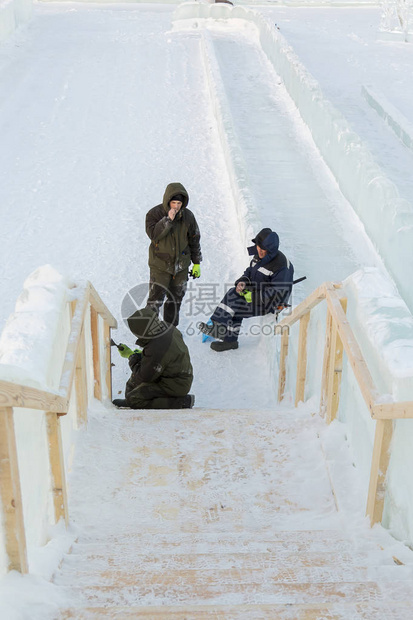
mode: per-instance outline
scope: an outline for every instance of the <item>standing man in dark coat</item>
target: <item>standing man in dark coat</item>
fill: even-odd
[[[200,277],[200,263],[202,259],[200,243],[200,232],[194,215],[187,207],[189,200],[188,194],[182,183],[171,183],[166,187],[162,204],[153,207],[146,215],[146,231],[151,241],[149,249],[150,285],[147,306],[158,313],[166,295],[163,317],[165,322],[176,326],[179,322],[179,313],[181,304],[186,291],[188,278],[188,267],[193,263],[191,275],[196,278]]]
[[[153,311],[147,308],[135,312],[127,321],[130,329],[137,338],[136,343],[143,348],[141,352],[130,352],[129,363],[132,374],[126,385],[125,394],[125,399],[114,399],[113,404],[118,407],[126,407],[134,409],[168,409],[191,408],[195,399],[193,395],[189,394],[193,379],[193,372],[188,349],[178,329],[161,321]]]
[[[226,294],[212,315],[209,324],[199,323],[199,329],[206,335],[219,339],[211,343],[211,348],[219,352],[238,348],[238,338],[242,321],[245,318],[280,312],[286,305],[291,294],[293,283],[294,268],[289,260],[279,249],[279,236],[269,228],[263,228],[253,240],[254,245],[248,248],[249,255],[254,255],[249,266],[231,289]]]

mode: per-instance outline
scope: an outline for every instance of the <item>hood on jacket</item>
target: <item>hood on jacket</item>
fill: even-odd
[[[184,200],[181,209],[185,208],[188,204],[189,200],[189,196],[184,186],[181,183],[175,182],[167,185],[164,193],[163,200],[163,206],[166,212],[170,210],[169,203],[174,196],[179,194],[183,196]]]
[[[171,327],[159,319],[156,313],[152,310],[148,308],[144,308],[137,311],[126,320],[131,331],[137,338],[136,343],[144,347],[149,341],[162,335]]]
[[[248,247],[248,253],[251,255],[257,255],[257,245],[268,252],[265,258],[269,260],[273,259],[277,255],[279,248],[279,237],[277,233],[268,228],[265,228],[260,231],[252,241],[256,245]]]

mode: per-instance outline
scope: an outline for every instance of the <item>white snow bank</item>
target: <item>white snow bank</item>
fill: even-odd
[[[196,3],[186,3],[179,6],[174,13],[174,20],[191,20],[195,28],[201,18],[217,24],[226,19],[243,19],[256,25],[259,31],[262,48],[286,87],[312,134],[314,140],[324,159],[334,175],[343,194],[353,207],[365,226],[368,234],[384,260],[406,302],[413,310],[413,292],[410,282],[413,265],[413,254],[411,250],[411,237],[413,229],[413,205],[400,198],[397,188],[386,176],[381,168],[377,165],[367,147],[341,114],[324,96],[317,81],[309,73],[285,39],[270,21],[255,11],[223,4],[208,5]]]
[[[27,22],[31,18],[33,5],[32,0],[2,0],[0,3],[0,43],[6,39],[18,26]]]
[[[59,273],[49,265],[36,269],[25,281],[23,290],[16,303],[15,310],[8,320],[0,338],[0,379],[51,391],[58,390],[71,328],[71,317],[70,302],[82,288],[75,287],[69,278]],[[50,567],[56,567],[56,556],[64,552],[52,544],[45,546],[52,533],[55,520],[55,513],[52,492],[48,438],[45,412],[24,408],[14,408],[14,423],[29,567],[30,573],[39,573],[46,578],[50,578]],[[70,468],[78,425],[76,401],[76,387],[71,392],[68,414],[60,418],[60,422],[66,475]],[[86,323],[86,352],[89,395],[93,394],[93,380],[91,369],[91,351],[90,324]],[[3,524],[0,522],[0,574],[6,572],[7,562],[4,540]],[[91,320],[88,314],[85,321]]]
[[[349,311],[352,315],[353,328],[357,333],[358,340],[364,341],[368,340],[374,352],[375,357],[381,358],[380,368],[382,375],[386,374],[391,378],[392,384],[386,386],[386,391],[392,392],[394,400],[403,400],[408,398],[408,392],[399,387],[400,380],[407,379],[413,380],[413,317],[405,303],[401,298],[392,280],[377,269],[368,268],[351,275],[344,283],[344,290],[349,300]],[[410,386],[410,397],[413,397],[413,382]]]
[[[16,571],[12,571],[0,580],[0,617],[4,620],[52,620],[60,615],[60,608],[70,606],[70,602],[66,595],[64,590],[48,582],[44,579],[40,577],[32,575],[22,575]]]
[[[57,364],[55,353],[58,349],[56,342],[62,333],[62,325],[67,308],[66,302],[72,298],[71,290],[73,283],[65,276],[61,276],[50,264],[37,269],[25,280],[23,291],[17,300],[14,313],[10,316],[0,337],[0,379],[43,389],[58,390],[62,364]]]

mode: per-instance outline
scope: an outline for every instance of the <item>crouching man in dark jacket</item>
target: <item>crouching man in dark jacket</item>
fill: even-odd
[[[202,332],[214,338],[220,339],[211,343],[211,348],[216,351],[224,351],[238,348],[238,338],[242,321],[245,318],[273,313],[277,314],[286,306],[292,290],[294,270],[293,265],[285,255],[279,251],[279,236],[269,228],[263,228],[253,240],[254,245],[248,248],[249,255],[254,255],[249,266],[241,277],[235,282],[235,286],[229,290],[215,310],[208,323],[200,323],[199,328]]]
[[[114,399],[113,404],[118,407],[128,407],[134,409],[168,409],[191,408],[194,403],[194,396],[189,393],[193,379],[193,371],[188,350],[178,329],[161,321],[151,309],[146,308],[136,311],[128,320],[129,328],[137,338],[136,342],[143,350],[139,353],[133,353],[129,358],[129,363],[132,373],[130,378],[127,382],[125,390],[125,399]]]

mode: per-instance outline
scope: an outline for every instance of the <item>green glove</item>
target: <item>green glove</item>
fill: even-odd
[[[135,353],[139,353],[142,351],[139,349],[131,350],[128,346],[122,343],[121,342],[118,346],[118,350],[120,354],[122,357],[127,359],[132,355]]]
[[[192,268],[192,270],[191,275],[195,278],[199,278],[201,274],[200,264],[194,264]]]
[[[246,302],[248,303],[252,303],[252,292],[250,291],[246,291],[242,293]]]

